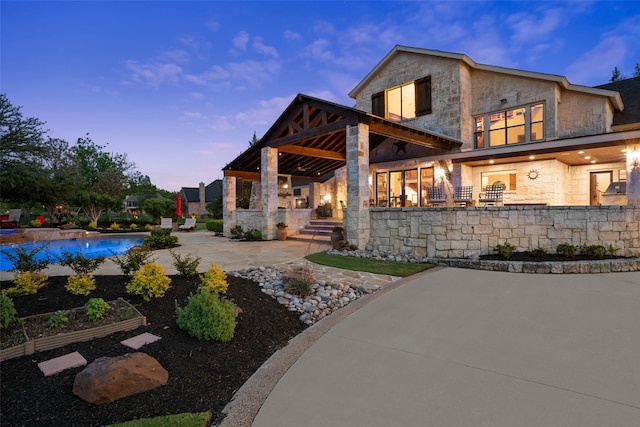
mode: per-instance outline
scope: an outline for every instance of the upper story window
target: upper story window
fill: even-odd
[[[372,95],[372,114],[394,121],[401,121],[432,113],[431,98],[431,75],[421,79],[398,86]]]
[[[523,142],[530,142],[544,140],[544,104],[540,103],[503,111],[495,112],[476,117],[474,118],[475,126],[475,148],[479,148],[492,147]]]

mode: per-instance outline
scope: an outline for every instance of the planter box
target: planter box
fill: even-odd
[[[37,338],[28,337],[26,331],[22,330],[26,340],[23,344],[0,350],[0,361],[20,356],[32,354],[38,351],[44,351],[64,346],[73,343],[86,341],[107,336],[116,332],[131,330],[135,329],[141,326],[146,326],[146,317],[139,312],[130,304],[121,298],[117,301],[131,308],[137,315],[133,318],[100,326],[72,332],[64,333],[60,333],[55,335]],[[46,317],[55,313],[48,313],[29,317]],[[83,309],[83,307],[72,309],[75,310]]]

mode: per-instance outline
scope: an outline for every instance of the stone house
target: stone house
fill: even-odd
[[[198,187],[181,187],[180,192],[182,202],[181,206],[183,215],[187,217],[194,215],[199,217],[208,214],[206,207],[206,204],[214,200],[222,197],[222,180],[218,179],[205,186],[205,184],[201,182]]]
[[[465,55],[396,45],[348,95],[356,100],[353,109],[299,94],[262,139],[224,167],[224,199],[225,231],[236,225],[261,229],[266,239],[274,238],[276,222],[291,222],[290,234],[314,217],[316,205],[330,203],[335,217],[343,220],[348,240],[358,246],[412,253],[421,256],[467,257],[490,252],[495,245],[509,240],[521,250],[543,247],[552,251],[558,243],[613,245],[627,255],[640,255],[640,76],[591,88],[571,84],[566,77],[481,64]],[[258,182],[260,204],[249,210],[234,209],[238,180]],[[298,208],[287,188],[305,187],[309,207]],[[458,200],[464,188],[469,194]]]

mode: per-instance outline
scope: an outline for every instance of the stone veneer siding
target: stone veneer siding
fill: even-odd
[[[496,245],[508,242],[516,246],[518,252],[542,248],[553,254],[558,244],[566,242],[578,246],[585,244],[612,245],[619,249],[615,254],[627,257],[640,257],[640,206],[502,206],[496,207],[395,208],[370,208],[371,232],[367,248],[408,254],[418,257],[451,258],[471,258],[492,253]]]

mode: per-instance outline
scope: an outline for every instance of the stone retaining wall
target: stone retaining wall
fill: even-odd
[[[632,272],[640,270],[640,258],[632,258],[603,260],[556,262],[533,262],[511,261],[456,259],[425,258],[423,262],[450,267],[465,268],[494,271],[500,271],[516,273],[569,274],[587,274],[621,272]]]
[[[566,242],[576,246],[596,244],[618,248],[616,255],[631,257],[640,257],[640,206],[499,206],[488,207],[402,208],[370,208],[371,231],[368,248],[399,253],[406,253],[419,257],[446,258],[471,258],[492,253],[496,245],[508,242],[516,246],[518,252],[542,248],[551,253],[555,253],[557,245]]]

